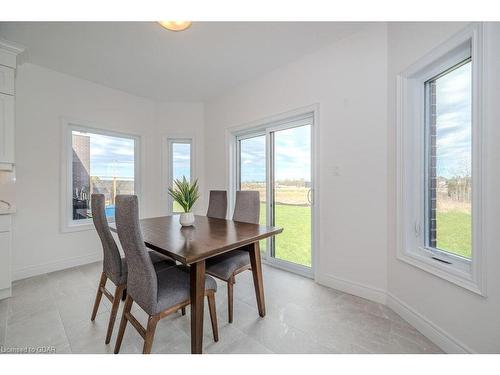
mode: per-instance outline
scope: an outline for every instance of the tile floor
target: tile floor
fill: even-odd
[[[204,352],[209,353],[441,353],[440,349],[386,306],[318,285],[310,280],[287,272],[264,266],[264,279],[266,298],[267,316],[262,319],[258,316],[251,274],[247,272],[238,275],[235,287],[234,324],[227,324],[226,285],[220,282],[216,297],[220,339],[218,343],[213,343],[207,308],[205,309]],[[112,353],[121,314],[120,310],[110,345],[105,345],[104,341],[110,306],[109,301],[103,297],[98,315],[94,323],[89,320],[101,269],[100,262],[17,281],[13,285],[13,298],[0,301],[0,347],[49,347],[57,353]],[[185,317],[175,313],[159,322],[153,346],[153,353],[190,353],[189,309]],[[128,324],[120,353],[142,353],[142,340],[137,332]],[[145,324],[146,315],[135,304],[133,310],[140,321]]]

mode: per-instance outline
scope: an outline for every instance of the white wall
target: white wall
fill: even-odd
[[[201,141],[201,150],[203,150],[203,105],[199,103],[157,103],[27,63],[18,67],[16,84],[17,88],[16,105],[16,195],[17,213],[14,217],[13,238],[13,268],[14,278],[21,278],[99,259],[102,251],[94,230],[61,234],[59,213],[60,195],[61,117],[67,117],[107,129],[140,135],[142,139],[142,178],[143,198],[141,204],[141,216],[162,216],[166,205],[161,184],[162,168],[161,152],[162,136],[177,132],[177,129],[187,129],[193,133],[200,129]]]
[[[319,102],[320,152],[319,187],[321,191],[320,195],[319,246],[318,251],[319,261],[316,277],[320,282],[377,300],[385,299],[386,279],[386,219],[387,199],[386,190],[387,174],[386,151],[387,146],[386,127],[386,24],[377,24],[357,33],[346,39],[280,68],[207,103],[205,108],[206,130],[205,140],[206,154],[205,169],[207,189],[227,188],[228,178],[226,167],[227,153],[225,142],[226,128],[243,124]],[[334,166],[339,166],[341,176],[334,176]]]
[[[444,349],[450,351],[500,352],[500,274],[496,268],[500,261],[500,233],[492,224],[498,222],[499,200],[494,198],[500,190],[500,153],[497,145],[500,134],[500,108],[497,104],[500,91],[500,24],[488,25],[487,36],[486,122],[488,146],[487,191],[487,298],[483,298],[396,259],[395,236],[395,78],[398,73],[466,24],[438,23],[384,24],[372,25],[345,39],[291,63],[209,101],[205,106],[199,103],[157,103],[29,64],[19,66],[17,82],[16,162],[17,166],[16,199],[18,212],[14,217],[13,271],[18,278],[85,262],[100,257],[100,245],[94,232],[60,233],[59,209],[60,115],[98,124],[109,129],[140,134],[143,138],[144,170],[144,200],[141,208],[143,216],[163,215],[165,211],[163,178],[162,143],[165,136],[195,136],[196,152],[195,169],[204,193],[210,189],[227,188],[227,151],[225,141],[226,129],[313,104],[318,103],[320,136],[319,155],[320,218],[317,279],[324,284],[384,303],[388,292],[388,303]],[[206,192],[198,207],[200,213],[206,208]],[[339,167],[340,176],[333,175],[335,165]]]
[[[205,188],[204,183],[204,109],[203,103],[177,102],[164,102],[157,105],[156,113],[157,117],[157,129],[159,137],[163,142],[168,138],[193,138],[193,169],[192,178],[198,178],[200,191],[200,199],[196,204],[194,209],[195,213],[204,214],[204,203],[208,196],[208,192]],[[165,158],[168,154],[168,148],[165,144],[162,157],[162,174],[155,183],[159,191],[157,192],[158,196],[162,196],[164,201],[167,201],[168,169],[168,165]],[[167,212],[163,206],[156,210],[154,216],[165,215]]]
[[[396,95],[396,75],[466,25],[458,23],[396,23],[388,26],[388,117],[389,121],[388,144],[388,235],[388,280],[389,304],[401,312],[430,338],[450,352],[470,351],[483,352],[500,352],[500,275],[497,268],[500,263],[498,220],[500,209],[498,194],[500,190],[500,151],[498,145],[500,134],[500,110],[498,105],[500,90],[500,23],[487,25],[486,31],[487,43],[485,47],[487,51],[485,78],[486,90],[486,115],[484,125],[487,132],[487,167],[486,173],[487,191],[485,208],[487,212],[487,241],[485,245],[487,254],[487,298],[482,297],[400,261],[396,259],[395,208],[396,161],[395,157]]]

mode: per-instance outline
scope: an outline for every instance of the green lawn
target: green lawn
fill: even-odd
[[[469,258],[471,257],[471,214],[463,211],[453,210],[443,212],[437,212],[437,244],[438,248]]]
[[[311,212],[310,207],[276,204],[276,225],[284,228],[283,233],[276,236],[276,257],[282,259],[307,266],[311,266]],[[459,211],[449,211],[437,213],[437,224],[438,230],[437,234],[438,248],[469,258],[471,257],[471,217],[470,213]],[[261,223],[265,223],[265,204],[261,203]],[[265,250],[265,242],[261,244],[261,249]]]
[[[275,237],[276,241],[276,248],[275,257],[279,259],[285,260],[307,266],[311,266],[311,207],[276,204],[276,226],[283,227],[284,231]],[[265,223],[265,204],[261,202],[261,223]],[[265,243],[261,243],[261,249],[265,249]]]

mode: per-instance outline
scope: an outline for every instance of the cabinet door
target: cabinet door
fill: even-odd
[[[0,163],[14,163],[14,97],[10,95],[0,94]]]
[[[14,95],[14,69],[1,65],[0,66],[0,93]]]
[[[11,287],[11,232],[0,232],[0,290]]]

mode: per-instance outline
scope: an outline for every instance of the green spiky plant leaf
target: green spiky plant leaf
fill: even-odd
[[[196,179],[192,184],[187,180],[185,176],[183,176],[182,180],[178,179],[174,180],[174,186],[168,189],[169,194],[182,208],[186,213],[191,211],[191,209],[199,197],[198,180]]]

